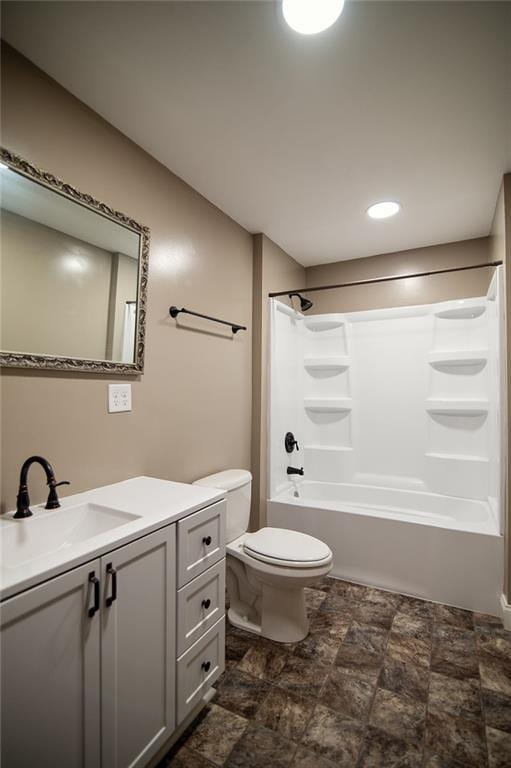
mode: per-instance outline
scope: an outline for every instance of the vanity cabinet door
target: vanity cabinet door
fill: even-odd
[[[154,532],[101,558],[103,586],[101,667],[102,709],[102,768],[134,768],[145,765],[171,735],[175,725],[175,525]]]
[[[100,560],[95,560],[2,603],[1,656],[2,690],[1,713],[1,768],[20,768],[25,765],[41,768],[97,768],[100,763],[100,632],[99,604],[99,583],[91,581],[100,577]]]

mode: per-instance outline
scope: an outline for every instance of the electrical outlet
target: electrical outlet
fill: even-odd
[[[121,384],[108,384],[108,412],[112,413],[132,410],[131,383],[123,383]]]

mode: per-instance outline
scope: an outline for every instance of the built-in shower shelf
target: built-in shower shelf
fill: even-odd
[[[431,366],[444,368],[455,367],[480,367],[486,364],[488,357],[488,349],[479,349],[477,350],[458,350],[434,351],[429,354],[429,362]]]
[[[426,401],[426,409],[429,413],[453,416],[478,416],[485,415],[488,411],[488,401],[480,399],[478,400],[430,399]]]
[[[305,358],[304,363],[305,368],[309,370],[320,370],[341,371],[347,369],[351,363],[347,356],[332,356],[330,357],[311,357]]]
[[[351,398],[304,398],[304,406],[308,411],[323,412],[329,412],[333,413],[338,412],[344,412],[351,411],[352,407],[352,402]]]
[[[474,456],[463,454],[456,454],[437,452],[430,452],[425,454],[428,459],[436,459],[444,461],[458,461],[467,462],[475,464],[489,464],[489,459],[481,456]]]
[[[343,319],[338,314],[324,314],[322,315],[312,316],[304,318],[304,324],[307,329],[317,332],[330,330],[341,327],[345,324]]]
[[[437,311],[434,315],[438,318],[447,319],[472,319],[481,316],[486,310],[486,306],[484,305],[463,305]]]

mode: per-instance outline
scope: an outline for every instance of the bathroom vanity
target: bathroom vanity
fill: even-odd
[[[225,505],[222,491],[142,477],[66,498],[58,511],[33,506],[33,517],[15,521],[10,514],[0,521],[1,561],[2,768],[36,765],[42,767],[141,768],[151,764],[162,749],[167,749],[210,697],[212,686],[224,669]]]

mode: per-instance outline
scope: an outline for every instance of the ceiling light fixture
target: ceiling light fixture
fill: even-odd
[[[332,26],[339,17],[344,7],[344,0],[283,0],[282,7],[284,18],[290,27],[297,32],[307,35],[316,34]]]
[[[371,205],[367,210],[368,216],[374,219],[383,219],[391,217],[397,214],[401,209],[401,204],[396,201],[383,201]]]

